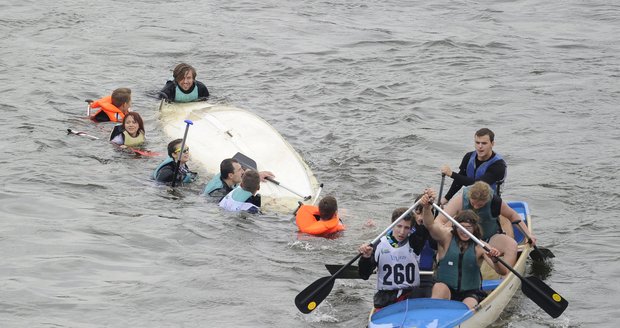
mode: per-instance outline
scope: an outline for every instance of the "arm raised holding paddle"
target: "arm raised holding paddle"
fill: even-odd
[[[403,216],[387,235],[383,236],[376,245],[362,244],[358,249],[361,255],[358,265],[360,278],[367,280],[376,268],[377,272],[377,291],[374,296],[374,308],[381,308],[406,298],[417,292],[420,285],[420,267],[418,259],[427,236],[422,229],[413,229],[416,219],[412,211],[407,211],[407,208],[401,207],[393,211],[391,220],[394,222]],[[422,198],[428,200],[427,191],[432,194],[432,190],[427,190],[418,202],[423,202]]]
[[[509,264],[500,257],[494,257],[494,260],[498,261],[521,281],[521,288],[524,294],[533,301],[553,318],[557,318],[564,312],[568,305],[568,301],[541,280],[534,276],[524,277]],[[490,251],[489,246],[478,239],[466,228],[446,212],[438,206],[433,203],[433,207],[446,217],[449,220],[460,230],[471,238],[474,242],[487,251]]]
[[[355,261],[363,255],[359,253],[345,265],[344,265],[331,276],[327,276],[320,278],[307,287],[298,294],[295,299],[295,304],[299,311],[305,314],[312,312],[329,294],[333,287],[335,279],[339,277],[339,274],[346,270]],[[399,223],[421,202],[417,201],[410,207],[378,236],[369,243],[369,244],[374,246],[379,243],[380,239]]]

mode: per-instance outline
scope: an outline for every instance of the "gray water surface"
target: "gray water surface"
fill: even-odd
[[[327,274],[323,264],[345,263],[354,256],[358,245],[374,238],[387,224],[393,208],[412,204],[414,194],[427,187],[439,188],[441,164],[457,167],[464,153],[473,149],[473,133],[483,126],[496,131],[496,149],[510,165],[504,198],[529,202],[539,243],[556,253],[547,283],[571,302],[563,316],[554,320],[519,292],[494,327],[615,327],[620,320],[618,306],[620,189],[618,183],[620,153],[619,110],[620,6],[610,1],[384,1],[373,3],[358,1],[198,1],[4,1],[0,3],[0,111],[2,157],[0,169],[0,327],[364,327],[376,281],[339,280],[328,298],[313,313],[303,316],[294,305],[294,296],[315,280]],[[103,97],[119,86],[133,89],[133,109],[145,117],[149,149],[163,151],[168,141],[158,120],[157,100],[153,98],[179,62],[191,63],[212,94],[212,100],[251,110],[273,125],[306,160],[328,194],[336,196],[348,229],[342,238],[331,240],[299,237],[289,215],[270,213],[262,217],[245,219],[224,213],[197,194],[211,173],[194,166],[201,174],[201,182],[173,194],[149,181],[149,175],[162,158],[141,158],[116,150],[104,141],[66,135],[67,127],[106,138],[111,126],[85,120],[85,99]],[[374,228],[363,226],[369,218],[378,223]]]

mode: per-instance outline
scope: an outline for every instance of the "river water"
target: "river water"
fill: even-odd
[[[620,152],[619,112],[620,94],[620,6],[611,1],[393,1],[124,1],[0,1],[0,110],[2,157],[0,204],[0,327],[365,327],[375,281],[338,280],[330,296],[310,315],[301,315],[292,302],[297,293],[326,273],[323,263],[345,263],[354,256],[358,245],[374,238],[387,224],[394,207],[411,205],[413,195],[426,187],[439,188],[441,164],[457,167],[464,153],[473,149],[473,132],[484,126],[496,131],[496,150],[506,158],[510,170],[504,198],[529,202],[539,243],[555,252],[552,271],[545,281],[571,303],[559,319],[552,319],[519,292],[494,327],[616,327],[620,319],[618,307],[620,189],[618,183]],[[173,194],[149,181],[149,174],[162,158],[142,158],[120,152],[103,141],[65,135],[67,127],[105,138],[111,125],[96,125],[85,119],[85,99],[103,96],[120,86],[133,89],[133,108],[145,118],[150,149],[163,151],[169,139],[160,131],[155,94],[171,76],[171,70],[179,61],[192,64],[213,95],[212,100],[251,110],[272,124],[306,160],[328,194],[336,195],[348,230],[340,239],[299,238],[289,215],[271,213],[259,218],[244,219],[224,213],[197,194],[210,173],[202,172],[201,183]],[[369,218],[378,223],[374,228],[363,225]]]

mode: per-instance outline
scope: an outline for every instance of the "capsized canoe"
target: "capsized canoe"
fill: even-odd
[[[248,111],[230,106],[203,102],[181,103],[167,103],[162,101],[160,105],[160,119],[165,133],[171,138],[182,138],[186,127],[184,120],[190,119],[194,124],[190,127],[186,143],[191,149],[190,167],[197,164],[211,174],[218,174],[220,164],[223,159],[232,157],[238,152],[256,161],[258,171],[272,171],[276,178],[286,189],[271,182],[262,182],[259,191],[262,197],[263,209],[268,211],[289,212],[296,208],[301,198],[290,190],[302,195],[314,196],[318,186],[317,181],[307,164],[289,143],[268,123],[258,116]]]
[[[425,298],[409,299],[386,307],[377,312],[370,314],[368,328],[416,327],[431,327],[435,328],[450,327],[463,327],[480,328],[485,327],[495,322],[521,285],[520,279],[511,273],[503,279],[497,279],[500,277],[485,263],[481,269],[483,276],[483,289],[489,291],[489,295],[481,302],[476,310],[472,311],[461,302]],[[530,245],[526,243],[522,233],[515,228],[515,237],[519,244],[520,254],[513,268],[522,275],[525,271],[527,258],[530,251]],[[526,202],[509,202],[508,204],[520,215],[530,229],[532,229],[530,212]]]

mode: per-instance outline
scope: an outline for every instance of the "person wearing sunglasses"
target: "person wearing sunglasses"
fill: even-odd
[[[183,143],[183,139],[175,139],[168,144],[167,151],[169,157],[162,162],[155,170],[152,177],[158,182],[165,183],[172,183],[177,163],[180,156],[180,162],[176,177],[177,182],[184,183],[192,183],[197,177],[197,173],[190,171],[187,163],[190,158],[189,148],[186,144],[183,150],[181,150],[181,144]]]
[[[464,188],[462,192],[451,199],[444,209],[447,214],[453,216],[459,211],[469,209],[475,212],[479,218],[479,223],[482,228],[482,235],[480,239],[488,243],[499,250],[503,256],[503,258],[509,265],[514,266],[517,260],[517,244],[515,240],[505,233],[500,222],[500,217],[503,220],[507,219],[510,223],[518,225],[526,234],[534,246],[536,243],[536,238],[531,232],[518,213],[499,197],[487,183],[482,181],[477,181],[471,186]],[[450,226],[452,225],[443,214],[438,214],[437,219],[439,224]],[[500,274],[505,275],[511,271],[501,265]]]
[[[438,263],[436,270],[435,284],[433,285],[431,298],[461,301],[472,310],[486,295],[482,290],[482,276],[479,268],[485,260],[496,272],[500,272],[499,265],[490,258],[500,256],[499,250],[488,245],[490,250],[488,256],[484,249],[473,241],[464,231],[454,226],[444,225],[435,220],[433,215],[424,215],[424,224],[438,244],[437,259]],[[470,210],[461,210],[453,218],[479,240],[482,236],[482,231],[477,214]],[[431,213],[431,207],[429,201],[424,201],[424,213]]]

